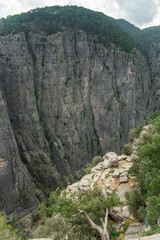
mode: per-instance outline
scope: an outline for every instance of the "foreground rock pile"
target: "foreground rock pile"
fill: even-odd
[[[99,163],[98,165],[91,169],[91,173],[83,177],[80,181],[73,184],[67,187],[67,192],[70,197],[74,193],[84,192],[90,188],[94,188],[92,187],[96,184],[102,188],[105,188],[106,193],[110,193],[114,190],[120,198],[123,203],[121,207],[114,207],[114,208],[111,214],[112,218],[116,221],[115,226],[120,231],[122,227],[125,222],[129,223],[129,227],[125,233],[125,240],[132,239],[130,238],[136,237],[143,227],[141,223],[136,222],[131,215],[128,210],[128,208],[125,204],[125,199],[124,195],[127,190],[128,192],[132,184],[132,178],[128,172],[132,164],[132,161],[136,156],[134,152],[131,156],[124,155],[118,156],[116,153],[110,152],[103,157],[104,161]]]
[[[112,152],[107,153],[103,158],[103,161],[96,166],[91,169],[90,174],[84,176],[80,181],[68,186],[66,190],[69,196],[72,196],[73,193],[77,193],[84,192],[90,188],[94,188],[92,187],[96,184],[100,187],[105,189],[106,193],[110,193],[114,190],[121,200],[123,204],[119,207],[114,207],[110,215],[115,222],[115,227],[118,231],[123,229],[123,225],[127,223],[128,227],[124,234],[124,240],[134,239],[134,238],[138,237],[138,233],[145,230],[145,226],[135,220],[128,210],[128,207],[125,202],[125,192],[130,190],[133,183],[133,179],[129,173],[129,170],[132,165],[132,161],[136,159],[136,154],[137,142],[142,140],[144,134],[151,130],[152,126],[148,125],[149,126],[144,126],[138,139],[135,139],[132,144],[132,152],[131,156],[123,155],[118,156],[116,153]]]

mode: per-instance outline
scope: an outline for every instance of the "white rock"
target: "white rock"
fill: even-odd
[[[101,177],[102,173],[102,171],[99,171],[99,172],[95,174],[93,180],[95,181]]]
[[[112,192],[109,188],[108,190],[107,188],[106,193],[112,193],[113,191]]]
[[[121,173],[120,177],[128,177],[128,172],[124,171],[126,172]]]
[[[80,191],[85,192],[89,189],[90,189],[90,186],[85,186],[83,185],[79,187]]]
[[[151,124],[144,126],[143,129],[148,130],[151,128],[153,128],[153,125]]]
[[[101,168],[104,169],[108,169],[110,167],[108,159],[106,160],[104,160],[104,161],[99,164],[101,164]]]
[[[121,174],[126,170],[123,168],[119,168],[120,175]]]
[[[121,213],[121,207],[113,207],[113,210],[117,212]]]
[[[75,183],[67,187],[66,192],[69,192],[67,193],[72,192],[78,192],[79,184],[79,182]]]
[[[95,184],[96,183],[91,183],[90,186],[90,187],[93,191]]]
[[[106,167],[116,167],[118,166],[118,161],[117,154],[113,152],[110,152],[106,154],[103,158],[104,159],[103,163],[106,164]],[[108,165],[109,162],[109,166]]]
[[[80,186],[84,187],[88,187],[89,185],[89,181],[85,179],[81,179],[80,184],[79,182],[79,187],[82,187]]]
[[[129,157],[128,155],[127,161],[131,162],[132,161],[136,159],[137,157],[138,156],[134,153],[132,153]]]
[[[128,211],[128,206],[123,206],[122,209],[122,216],[125,218],[129,218],[130,214],[129,209]]]
[[[118,187],[118,189],[116,191],[117,194],[122,200],[124,197],[125,192],[130,190],[130,188],[128,183],[121,183]]]
[[[139,234],[130,234],[126,236],[125,235],[124,240],[133,240],[131,239],[135,240],[139,240],[138,235]],[[137,237],[137,238],[136,239],[136,237]]]
[[[116,157],[109,160],[109,167],[118,167],[118,158]]]
[[[110,152],[106,154],[103,158],[104,160],[109,159],[115,157],[117,157],[117,154],[113,152]]]
[[[128,177],[126,176],[124,177],[120,177],[120,183],[123,183],[128,182]]]
[[[107,169],[104,171],[103,172],[100,178],[103,180],[104,180],[108,177],[109,173],[109,169]]]
[[[126,155],[120,155],[122,156],[118,156],[118,161],[122,161],[127,159],[129,157]]]
[[[83,180],[92,180],[93,176],[93,174],[87,174],[89,175],[85,175],[82,179]]]
[[[104,186],[105,186],[105,189],[110,189],[111,186],[107,181]]]
[[[120,174],[120,171],[117,169],[113,172],[112,177],[114,178],[118,178]]]
[[[95,173],[101,171],[102,169],[102,167],[97,165],[96,167],[95,165],[95,167],[91,169],[91,173]]]
[[[140,223],[132,223],[130,224],[129,225],[129,226],[126,232],[125,233],[126,235],[135,234],[140,232],[142,228],[142,224]]]

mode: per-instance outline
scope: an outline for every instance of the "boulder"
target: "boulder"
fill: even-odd
[[[123,206],[122,209],[122,213],[121,214],[123,217],[124,218],[128,219],[130,217],[130,213],[128,209],[128,206]]]
[[[123,183],[128,182],[128,177],[126,176],[122,177],[124,176],[120,177],[120,183]]]
[[[121,173],[120,176],[121,177],[128,177],[128,172],[124,171],[126,172]]]
[[[113,172],[112,177],[114,178],[118,178],[120,174],[120,171],[117,169]]]
[[[122,161],[127,159],[129,157],[126,155],[121,155],[119,156],[118,157],[118,161]]]
[[[114,156],[114,158],[117,157],[117,154],[113,152],[110,152],[106,154],[103,158],[104,160],[113,158]]]

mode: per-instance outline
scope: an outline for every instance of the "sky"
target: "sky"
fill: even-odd
[[[25,12],[35,8],[40,7],[59,5],[61,6],[68,5],[73,5],[82,6],[89,9],[96,11],[102,12],[107,15],[117,19],[122,18],[137,26],[142,29],[147,27],[160,25],[160,0],[0,0],[0,18],[5,17],[23,12]]]

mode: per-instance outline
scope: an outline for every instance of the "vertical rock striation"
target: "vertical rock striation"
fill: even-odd
[[[1,91],[0,94],[0,114],[1,112],[0,119],[0,208],[5,209],[7,214],[10,214],[14,212],[14,214],[19,216],[21,212],[25,209],[32,210],[37,206],[38,202],[34,192],[35,191],[35,187],[31,180],[30,176],[25,166],[21,160],[18,149],[17,145],[7,112],[7,108],[5,103]]]
[[[12,213],[17,205],[16,200],[21,199],[19,204],[23,209],[27,198],[32,207],[36,206],[43,196],[62,182],[60,175],[71,177],[74,172],[82,167],[95,155],[102,154],[107,150],[119,152],[121,147],[128,139],[128,132],[140,121],[144,123],[148,115],[153,110],[153,102],[151,98],[151,85],[150,70],[144,56],[136,49],[129,55],[112,45],[108,48],[96,42],[94,38],[79,30],[65,30],[49,36],[42,32],[38,33],[29,32],[29,34],[19,33],[0,37],[0,65],[1,107],[0,158],[1,169],[0,178],[4,181],[0,182],[1,199],[2,205]],[[11,203],[6,201],[12,195],[15,200]],[[4,93],[4,100],[1,98]]]

